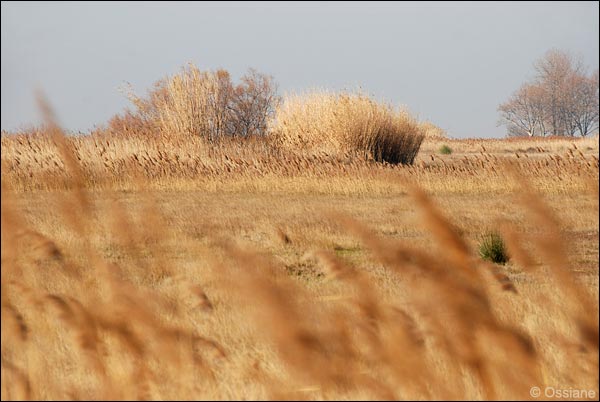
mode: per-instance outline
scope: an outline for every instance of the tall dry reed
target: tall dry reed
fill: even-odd
[[[277,109],[271,129],[271,136],[274,142],[282,147],[335,154],[344,153],[360,153],[377,161],[395,164],[412,164],[424,139],[424,135],[418,123],[405,111],[394,110],[391,106],[376,102],[362,93],[331,93],[323,91],[315,91],[302,95],[292,95],[287,97],[281,106]]]

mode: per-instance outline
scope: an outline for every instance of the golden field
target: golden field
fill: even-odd
[[[298,152],[258,139],[237,139],[208,145],[199,138],[102,135],[67,137],[52,128],[50,134],[2,135],[2,399],[460,399],[532,399],[531,388],[562,390],[564,399],[598,399],[598,137],[583,139],[452,140],[438,137],[426,138],[412,166],[384,164],[352,154]],[[512,259],[505,265],[493,264],[478,257],[480,237],[491,230],[502,234]],[[444,144],[453,150],[448,156],[439,151]]]

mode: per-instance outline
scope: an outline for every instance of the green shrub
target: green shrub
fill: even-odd
[[[453,151],[452,150],[449,146],[445,145],[443,145],[439,148],[439,152],[442,154],[447,155],[452,154]]]
[[[489,232],[481,236],[479,247],[479,254],[482,259],[486,260],[491,261],[498,264],[504,264],[508,261],[509,257],[506,250],[505,244],[500,234],[496,232]]]

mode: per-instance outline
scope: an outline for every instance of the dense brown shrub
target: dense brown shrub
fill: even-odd
[[[394,110],[391,106],[379,103],[360,93],[328,93],[321,90],[303,95],[289,96],[277,111],[271,126],[271,134],[275,143],[283,147],[307,150],[311,152],[336,154],[345,153],[360,153],[377,161],[395,164],[412,164],[424,139],[424,135],[417,122],[405,111]]]

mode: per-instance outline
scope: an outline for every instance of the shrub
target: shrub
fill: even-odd
[[[453,151],[452,150],[449,146],[445,145],[442,145],[439,149],[440,154],[447,155],[452,154]]]
[[[274,141],[281,147],[307,150],[318,153],[340,154],[359,153],[380,162],[386,162],[394,164],[412,164],[419,150],[424,137],[417,121],[410,116],[406,111],[396,110],[387,105],[379,103],[360,93],[331,93],[323,91],[315,91],[307,94],[289,96],[277,110],[270,130]]]
[[[136,96],[130,88],[127,95],[136,108],[136,112],[132,113],[133,117],[165,135],[194,135],[212,141],[228,136],[265,135],[267,127],[267,121],[271,118],[279,98],[272,77],[261,74],[252,69],[241,78],[241,84],[234,85],[228,72],[222,69],[215,71],[201,71],[191,63],[179,73],[157,82],[145,98]]]
[[[498,264],[504,264],[508,261],[509,257],[507,253],[505,244],[500,234],[496,232],[489,232],[481,236],[479,247],[479,254],[482,259],[486,260],[491,261]]]

